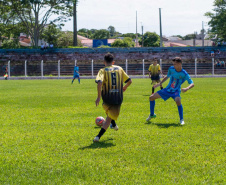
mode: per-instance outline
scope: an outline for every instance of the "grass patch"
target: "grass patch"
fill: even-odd
[[[226,114],[226,78],[194,78],[195,87],[182,95],[182,102],[184,109],[185,127],[178,126],[179,118],[176,103],[171,99],[165,102],[160,99],[156,100],[156,110],[157,118],[150,123],[144,122],[149,113],[149,103],[148,98],[151,92],[150,79],[133,79],[133,83],[124,94],[124,102],[121,108],[121,112],[118,121],[119,131],[108,130],[98,143],[91,142],[100,130],[95,124],[95,117],[100,116],[105,116],[102,106],[95,107],[96,91],[96,85],[93,80],[83,79],[79,85],[76,80],[73,85],[70,84],[71,80],[6,80],[0,81],[1,87],[0,91],[1,95],[0,99],[1,105],[0,118],[0,184],[225,184],[226,174],[225,134]],[[184,88],[188,85],[185,81]],[[164,87],[168,84],[164,83]]]

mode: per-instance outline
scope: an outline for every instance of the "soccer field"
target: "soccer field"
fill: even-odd
[[[144,122],[149,114],[149,96],[151,92],[150,79],[134,79],[131,85],[124,94],[124,100],[119,118],[116,122],[119,127],[118,131],[108,129],[101,139],[99,143],[93,143],[93,139],[101,129],[95,125],[95,117],[100,116],[105,116],[102,106],[95,107],[95,102],[97,94],[95,79],[82,79],[79,85],[76,79],[72,86],[70,80],[10,80],[0,81],[1,91],[0,101],[1,105],[0,118],[0,184],[85,184],[89,185],[110,184],[139,184],[143,185],[158,184],[226,184],[226,82],[226,78],[193,78],[195,87],[185,93],[181,94],[184,111],[185,126],[179,126],[179,117],[176,103],[171,99],[165,102],[161,99],[156,100],[155,112],[158,116],[149,123]],[[186,81],[182,87],[188,86]],[[166,87],[167,81],[162,85]]]

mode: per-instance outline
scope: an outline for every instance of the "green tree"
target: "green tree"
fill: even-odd
[[[58,27],[54,24],[51,24],[45,27],[43,32],[41,36],[39,37],[42,39],[43,39],[49,43],[52,43],[53,45],[57,45],[57,41],[60,36],[61,36],[62,32],[61,33],[60,28],[56,28]]]
[[[66,32],[62,32],[61,35],[57,40],[57,46],[60,47],[66,48],[70,46],[73,46],[73,36],[74,36],[73,32],[67,31]],[[80,47],[82,47],[81,41],[77,38],[79,48]]]
[[[2,40],[2,36],[6,37],[9,39],[13,37],[14,38],[16,38],[13,40],[17,40],[21,32],[26,33],[26,28],[21,24],[19,19],[18,18],[12,10],[10,6],[6,6],[2,0],[0,0],[0,40]]]
[[[84,37],[88,38],[92,38],[93,33],[92,32],[92,31],[85,28],[81,28],[83,29],[78,30],[78,35],[84,36]]]
[[[15,49],[20,48],[19,41],[18,39],[6,39],[4,40],[3,40],[2,44],[2,48],[7,49]]]
[[[12,12],[14,12],[26,28],[28,33],[31,37],[33,45],[37,47],[38,45],[38,41],[44,29],[45,25],[49,22],[58,23],[61,25],[68,20],[73,14],[72,15],[73,9],[73,4],[75,0],[37,0],[1,0],[3,7],[10,7]],[[49,21],[49,19],[51,15],[58,15],[56,18],[51,21]]]
[[[132,39],[133,38],[126,37],[122,40],[123,39],[116,39],[111,45],[111,47],[134,47],[135,45],[135,44]]]
[[[133,39],[136,39],[136,34],[134,33],[125,33],[127,34],[122,34],[121,37],[129,37]],[[138,37],[140,37],[142,35],[138,33]]]
[[[111,26],[110,27],[109,25],[108,30],[110,34],[110,37],[114,37],[116,32],[115,27]]]
[[[226,41],[226,1],[224,0],[215,0],[214,3],[214,10],[213,8],[214,14],[213,12],[209,12],[205,13],[205,16],[209,17],[211,19],[208,23],[208,25],[211,27],[210,31],[214,37],[215,37],[216,34],[219,41],[223,40]]]
[[[189,40],[194,39],[196,35],[194,34],[189,34],[185,35],[182,39],[185,40]]]
[[[160,45],[160,36],[158,35],[154,32],[147,32],[144,34],[143,45],[145,47],[159,47]],[[139,39],[139,44],[142,45],[142,38]]]
[[[110,34],[108,30],[102,29],[100,30],[95,31],[95,33],[93,35],[93,39],[109,39],[110,38]]]

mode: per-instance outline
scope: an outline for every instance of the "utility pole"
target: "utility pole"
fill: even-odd
[[[202,21],[202,45],[204,48],[204,21]]]
[[[141,26],[142,32],[142,48],[143,46],[143,25]]]
[[[160,47],[163,47],[162,40],[162,28],[161,15],[161,8],[159,8],[159,14],[160,28]]]
[[[138,46],[137,41],[138,37],[137,36],[137,10],[136,13],[136,48]]]
[[[194,32],[194,34],[193,45],[195,48],[196,44],[196,38],[197,32]]]
[[[77,6],[76,8],[77,4],[77,0],[75,0],[73,3],[73,39],[74,37],[73,42],[73,46],[77,46]]]

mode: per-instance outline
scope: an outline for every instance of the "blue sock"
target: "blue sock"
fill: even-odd
[[[150,115],[153,116],[154,114],[155,100],[154,101],[150,101]]]
[[[80,85],[80,78],[78,78],[78,81]]]
[[[180,120],[184,119],[183,118],[183,108],[182,103],[179,107],[178,105],[178,113],[179,111]]]

